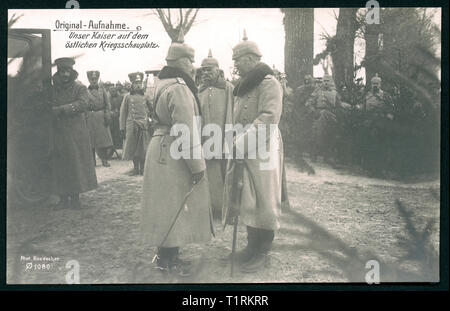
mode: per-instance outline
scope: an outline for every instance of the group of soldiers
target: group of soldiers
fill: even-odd
[[[359,102],[350,104],[346,98],[342,98],[335,86],[333,79],[330,75],[326,74],[322,77],[314,78],[310,75],[305,75],[303,84],[293,91],[286,86],[286,81],[281,79],[285,99],[293,103],[293,116],[296,120],[297,128],[290,129],[296,133],[297,140],[293,142],[298,148],[299,154],[295,155],[301,158],[304,151],[308,151],[311,161],[316,162],[318,156],[323,156],[324,162],[333,163],[339,156],[339,139],[342,111],[357,111],[361,126],[358,133],[352,133],[353,136],[358,137],[359,143],[354,143],[361,147],[362,164],[370,173],[379,172],[383,158],[379,153],[386,141],[381,128],[389,127],[389,123],[394,120],[394,108],[391,97],[381,89],[381,79],[377,74],[370,80],[370,88]]]
[[[282,197],[283,145],[280,131],[276,128],[267,139],[265,149],[273,150],[269,158],[251,157],[245,143],[263,126],[278,125],[282,112],[283,90],[272,69],[261,61],[261,53],[256,43],[248,40],[247,36],[233,48],[232,58],[240,78],[235,85],[225,80],[218,61],[210,53],[202,62],[199,71],[193,67],[195,50],[185,43],[182,31],[177,41],[168,48],[166,64],[159,73],[153,96],[147,96],[143,87],[144,74],[139,72],[129,74],[131,89],[127,93],[114,88],[108,92],[98,83],[100,73],[94,70],[87,73],[90,84],[87,88],[77,80],[78,73],[73,69],[75,62],[72,58],[56,59],[57,71],[53,77],[53,104],[56,153],[53,159],[54,192],[60,197],[60,207],[80,208],[79,194],[96,188],[95,150],[102,161],[103,166],[108,167],[107,150],[114,146],[110,128],[118,128],[124,140],[122,158],[134,162],[133,175],[143,174],[141,227],[142,237],[149,245],[157,247],[155,261],[157,270],[187,274],[190,264],[179,257],[179,248],[189,243],[207,243],[214,234],[213,217],[220,218],[223,225],[237,226],[238,219],[247,227],[247,247],[223,259],[240,265],[242,273],[253,273],[268,266],[269,254],[276,230],[280,228],[279,217]],[[213,158],[191,157],[209,137],[204,135],[200,143],[193,139],[199,132],[195,117],[200,117],[202,126],[210,124],[218,125],[224,134],[226,124],[243,124],[245,131],[234,134],[230,155],[241,154],[243,159],[225,158],[221,154]],[[172,157],[171,146],[181,137],[171,136],[171,128],[177,124],[182,124],[189,129],[190,137],[178,147],[183,155],[187,152],[191,156]],[[269,162],[273,164],[269,170],[260,168]]]

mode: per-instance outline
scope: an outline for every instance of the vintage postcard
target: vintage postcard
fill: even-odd
[[[6,284],[174,284],[283,283],[293,284],[334,283],[383,284],[392,283],[438,283],[440,274],[441,38],[441,7],[385,7],[373,0],[354,8],[138,8],[84,9],[82,1],[67,1],[67,9],[8,9],[7,102],[7,159]]]

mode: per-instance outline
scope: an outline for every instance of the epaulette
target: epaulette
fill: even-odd
[[[181,78],[179,77],[176,78],[176,79],[179,84],[183,84],[186,85],[185,81]]]

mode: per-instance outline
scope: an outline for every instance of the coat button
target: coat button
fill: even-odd
[[[249,107],[246,105],[244,105],[244,109],[247,109]]]

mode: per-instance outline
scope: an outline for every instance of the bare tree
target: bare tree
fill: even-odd
[[[171,39],[173,43],[177,40],[181,29],[183,29],[183,33],[186,35],[192,26],[197,16],[199,9],[155,9],[154,11],[160,20],[164,28]],[[177,13],[173,12],[177,10]]]

